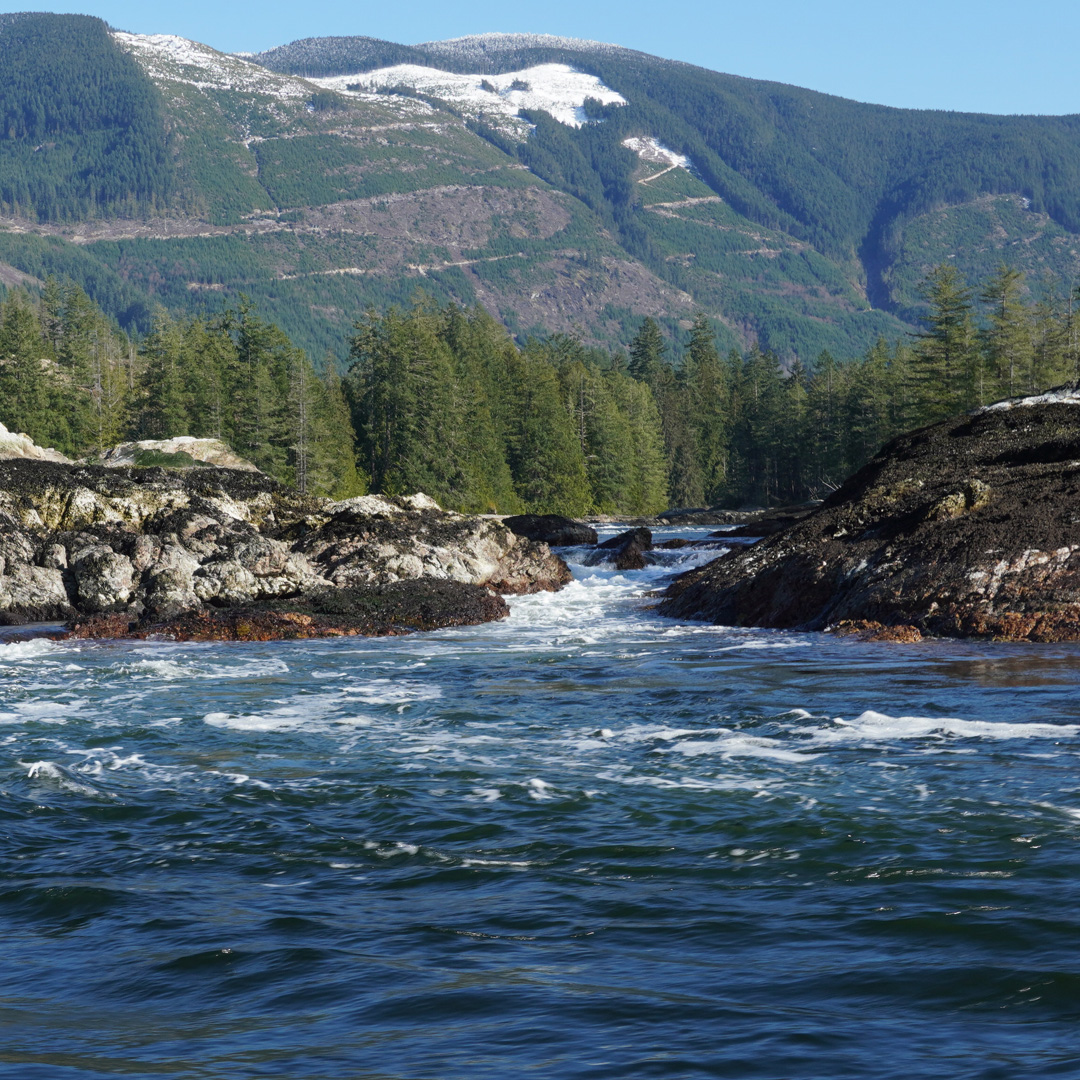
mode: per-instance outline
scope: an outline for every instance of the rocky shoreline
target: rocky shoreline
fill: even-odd
[[[1068,390],[1035,398],[1004,402],[897,438],[810,515],[751,546],[740,548],[680,577],[665,592],[660,614],[726,625],[836,631],[911,642],[925,635],[1036,641],[1080,640],[1080,393]]]
[[[422,495],[400,498],[364,496],[340,502],[303,496],[256,472],[217,468],[110,468],[21,459],[0,461],[0,623],[66,620],[70,632],[84,637],[175,637],[195,640],[300,637],[333,634],[384,634],[486,621],[508,614],[500,595],[559,589],[571,579],[568,567],[543,544],[516,535],[497,520],[447,512]]]

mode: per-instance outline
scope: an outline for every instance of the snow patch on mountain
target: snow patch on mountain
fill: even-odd
[[[622,143],[623,146],[635,152],[643,162],[663,166],[665,170],[678,167],[691,171],[693,166],[690,158],[677,153],[662,145],[656,138],[636,137],[626,138]]]
[[[205,45],[174,35],[142,35],[113,30],[113,39],[136,58],[153,79],[185,83],[201,89],[242,91],[295,100],[310,96],[313,88],[304,80],[291,76],[277,74],[237,56],[223,54]]]
[[[358,74],[308,79],[312,83],[344,93],[353,93],[347,87],[357,86],[367,91],[407,86],[421,93],[447,101],[472,118],[496,124],[523,138],[528,126],[516,116],[521,109],[542,110],[568,126],[579,127],[588,121],[583,106],[587,98],[594,98],[605,104],[626,105],[626,99],[593,76],[563,64],[545,64],[499,75],[457,74],[419,65],[403,64]]]

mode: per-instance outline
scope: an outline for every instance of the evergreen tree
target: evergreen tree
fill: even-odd
[[[1043,279],[1040,297],[1031,309],[1029,315],[1031,331],[1031,361],[1026,381],[1026,391],[1033,393],[1039,388],[1060,384],[1070,378],[1072,365],[1068,354],[1070,337],[1069,316],[1062,303],[1055,279],[1047,277]]]
[[[184,329],[166,312],[160,308],[155,314],[152,332],[143,343],[142,354],[143,366],[139,389],[141,406],[137,426],[140,437],[151,439],[166,439],[191,434],[183,368]]]
[[[64,448],[67,453],[80,454],[97,445],[98,426],[91,392],[95,385],[95,375],[100,359],[97,355],[99,338],[96,332],[101,316],[85,292],[74,284],[68,284],[62,291],[62,311],[57,360],[64,377],[58,388],[58,395],[67,423],[67,435]]]
[[[667,461],[663,442],[662,423],[656,403],[648,387],[618,372],[612,372],[610,383],[613,395],[633,434],[633,468],[629,487],[618,509],[624,512],[646,514],[658,513],[670,505],[667,487]]]
[[[688,411],[699,455],[703,498],[708,505],[716,505],[728,491],[728,457],[730,434],[729,400],[724,371],[715,343],[715,336],[705,315],[698,313],[691,328],[684,364],[684,380],[688,404]]]
[[[230,359],[229,380],[231,391],[226,427],[233,448],[262,470],[276,476],[285,474],[291,433],[288,418],[289,387],[288,374],[298,351],[277,327],[261,319],[250,302],[243,297],[235,313],[231,313],[225,324],[232,332],[235,342],[235,353]]]
[[[560,513],[573,516],[590,512],[592,501],[584,457],[572,418],[565,407],[556,371],[543,356],[541,348],[534,343],[525,347],[517,359],[512,376],[517,420],[509,442],[509,460],[517,492],[529,511]]]
[[[838,486],[847,475],[847,459],[845,451],[845,417],[846,381],[841,367],[828,351],[823,351],[818,357],[811,374],[807,389],[806,428],[811,464],[808,474],[808,488],[816,494],[824,494]]]
[[[667,348],[658,324],[652,317],[645,317],[630,346],[629,355],[629,373],[635,378],[650,383],[666,365]]]
[[[47,415],[47,389],[42,364],[43,344],[40,325],[29,298],[24,291],[15,291],[0,308],[0,401],[4,413],[0,419],[10,430],[28,433],[35,441],[49,438],[50,427]]]
[[[976,344],[971,311],[971,293],[956,267],[945,262],[932,270],[923,283],[921,292],[930,309],[924,320],[927,328],[918,335],[911,366],[919,423],[926,423],[954,414],[973,400],[979,383],[978,368],[980,357]]]
[[[980,292],[980,298],[987,306],[987,326],[984,332],[984,345],[987,367],[994,397],[1004,396],[1011,397],[1030,387],[1034,359],[1032,325],[1030,314],[1023,300],[1024,274],[1002,264]]]
[[[332,361],[327,361],[324,366],[312,435],[307,473],[308,489],[312,494],[340,499],[365,494],[368,489],[367,479],[356,464],[356,438],[342,382]]]
[[[893,399],[895,384],[891,370],[891,359],[887,343],[880,338],[862,358],[852,363],[845,401],[842,409],[843,427],[846,433],[845,458],[849,471],[854,464],[868,461],[895,431],[892,420]]]

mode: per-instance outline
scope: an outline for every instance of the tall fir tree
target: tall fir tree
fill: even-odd
[[[925,329],[917,335],[911,368],[919,423],[927,423],[954,414],[973,400],[979,380],[978,369],[981,358],[977,348],[972,316],[971,292],[959,271],[953,264],[945,263],[934,268],[923,281],[921,292],[929,307],[928,314],[924,317]]]
[[[980,291],[979,298],[986,306],[986,325],[983,335],[986,367],[989,373],[993,397],[1012,397],[1030,387],[1034,356],[1032,318],[1023,298],[1025,290],[1025,278],[1023,273],[1002,264]]]

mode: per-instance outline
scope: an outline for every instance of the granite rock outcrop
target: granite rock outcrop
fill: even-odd
[[[398,497],[364,496],[340,502],[303,496],[257,472],[212,468],[178,470],[76,466],[44,461],[0,461],[0,620],[10,623],[114,614],[149,625],[198,609],[248,609],[337,589],[360,589],[419,579],[456,582],[498,593],[522,593],[558,589],[571,578],[566,565],[545,546],[515,535],[497,520],[446,512],[425,496]]]

